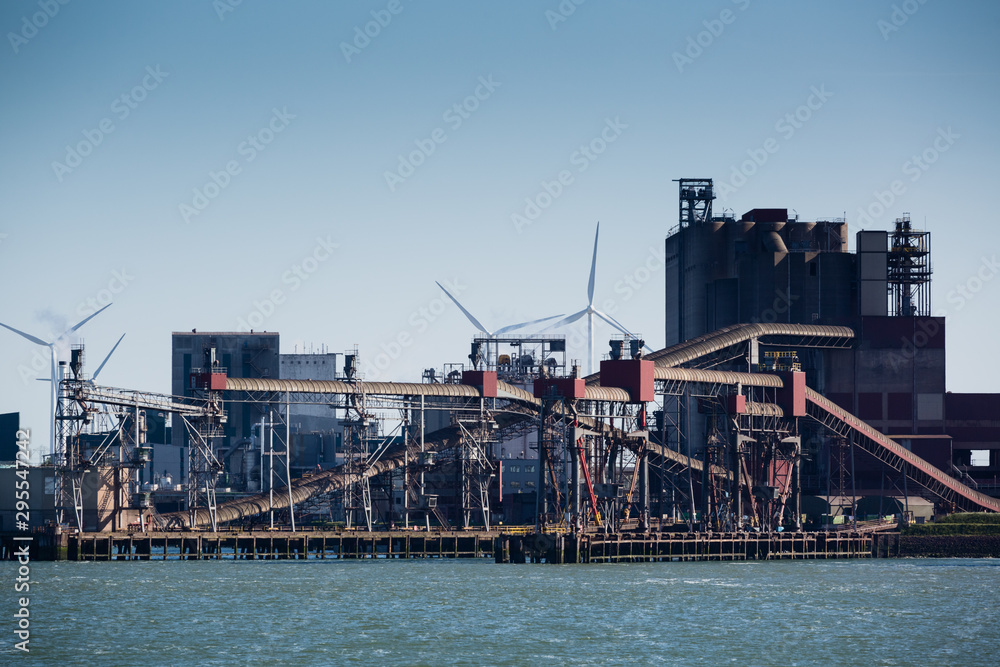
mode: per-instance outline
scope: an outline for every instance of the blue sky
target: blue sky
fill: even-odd
[[[120,334],[128,334],[100,379],[110,385],[168,392],[171,330],[235,330],[244,321],[281,334],[283,352],[308,343],[340,352],[358,345],[371,378],[414,381],[426,367],[464,361],[474,329],[433,283],[449,281],[467,307],[488,327],[583,309],[595,223],[601,222],[596,302],[657,348],[663,343],[663,274],[657,259],[667,232],[676,222],[676,177],[712,177],[725,193],[715,208],[788,207],[805,219],[846,215],[853,231],[886,228],[905,211],[933,233],[933,310],[948,316],[948,386],[952,391],[994,391],[1000,360],[979,341],[993,339],[999,320],[994,192],[997,179],[1000,5],[989,2],[596,2],[253,2],[90,3],[35,0],[0,4],[0,115],[0,321],[46,339],[114,296],[114,305],[81,329],[93,370]],[[46,442],[47,387],[24,377],[38,348],[0,330],[0,411],[20,411],[37,444]],[[528,199],[547,204],[529,224],[515,224]],[[585,358],[584,338],[570,331],[570,357]],[[598,327],[597,350],[601,354],[611,331]]]

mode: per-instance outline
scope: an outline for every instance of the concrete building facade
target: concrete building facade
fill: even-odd
[[[195,394],[190,381],[192,369],[205,368],[208,364],[206,354],[213,347],[218,365],[226,370],[227,376],[238,378],[280,378],[279,334],[275,332],[192,332],[173,332],[172,337],[172,394],[180,396],[191,396]],[[258,425],[265,414],[263,407],[257,404],[226,402],[227,417],[222,442],[216,443],[216,455],[224,465],[223,479],[219,480],[222,487],[243,487],[252,476],[252,434],[254,425]],[[172,445],[181,449],[178,461],[187,462],[188,430],[175,418],[172,427]],[[186,470],[181,470],[180,480],[186,480]]]

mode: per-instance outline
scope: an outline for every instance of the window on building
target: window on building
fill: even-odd
[[[536,469],[536,465],[526,465],[524,466],[525,470],[523,470],[527,473],[534,473]]]
[[[978,467],[986,467],[990,465],[990,450],[971,450],[971,466]]]
[[[534,488],[536,487],[536,483],[532,481],[527,481],[529,482],[525,482],[525,487],[528,488]]]
[[[516,465],[512,465],[508,467],[508,472],[515,473],[521,472],[520,471],[520,466]]]
[[[513,481],[509,482],[509,487],[512,488],[520,488],[521,484],[520,482],[516,481]]]

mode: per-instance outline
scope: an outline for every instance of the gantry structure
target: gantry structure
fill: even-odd
[[[373,526],[373,481],[391,479],[380,488],[402,487],[403,521],[491,527],[490,488],[499,474],[495,443],[528,431],[537,433],[538,462],[536,526],[541,531],[556,524],[567,530],[613,530],[670,511],[695,529],[767,531],[798,524],[801,514],[802,426],[811,421],[834,438],[875,458],[920,493],[954,509],[1000,511],[1000,501],[973,490],[922,459],[810,388],[804,372],[793,370],[761,372],[760,346],[798,350],[850,347],[855,334],[847,327],[759,323],[735,325],[644,356],[640,347],[612,340],[612,358],[602,362],[601,371],[583,379],[576,373],[536,377],[531,390],[503,382],[490,370],[464,371],[458,383],[366,382],[354,376],[332,381],[231,378],[217,365],[191,372],[200,394],[187,399],[96,386],[80,372],[61,381],[59,455],[60,507],[73,509],[76,523],[83,524],[80,490],[88,473],[109,468],[116,488],[125,490],[146,453],[142,425],[144,409],[174,413],[193,437],[188,466],[192,472],[187,511],[156,515],[145,495],[120,493],[116,502],[161,527],[208,529],[286,511],[294,522],[294,508],[339,497],[355,526]],[[291,404],[325,403],[344,417],[344,464],[292,480],[287,463],[282,487],[216,504],[214,489],[220,467],[212,443],[225,419],[225,401],[251,401],[274,407],[271,432],[284,432],[283,455],[289,454],[288,414]],[[440,512],[427,476],[445,464],[455,473],[459,511],[449,519]],[[80,445],[99,419],[113,421],[115,437],[102,447],[86,449]],[[396,413],[398,425],[389,432],[373,426],[379,413]],[[428,411],[450,414],[447,425],[428,430]],[[693,432],[694,416],[702,416],[704,433]],[[650,408],[658,408],[658,420],[650,419]]]

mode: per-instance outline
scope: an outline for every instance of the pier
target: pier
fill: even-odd
[[[281,531],[255,531],[251,532],[208,532],[102,533],[84,533],[68,536],[65,554],[66,560],[87,561],[178,560],[241,560],[423,558],[492,558],[494,533],[466,531],[417,532],[413,531],[347,531],[343,532]]]
[[[31,561],[143,561],[373,559],[490,559],[497,563],[601,564],[686,561],[811,560],[928,557],[1000,558],[1000,535],[906,536],[894,531],[876,532],[854,531],[750,533],[625,532],[607,535],[600,533],[539,533],[516,529],[508,532],[488,531],[298,531],[280,530],[200,532],[194,531],[152,532],[56,533],[36,531],[26,541],[23,533],[0,532],[0,560],[17,560],[20,549],[28,545]]]
[[[16,549],[28,543],[33,561],[267,560],[332,559],[491,558],[497,563],[608,563],[716,560],[840,559],[900,556],[898,533],[876,535],[846,531],[826,533],[700,533],[538,534],[527,532],[465,531],[263,531],[175,532],[34,533],[30,542],[15,541],[13,533],[0,535],[0,560],[16,559]]]
[[[873,548],[873,536],[864,532],[843,532],[783,533],[684,533],[549,535],[503,535],[497,538],[496,563],[546,562],[558,564],[571,563],[637,563],[641,562],[839,559],[871,558],[877,555]],[[880,555],[897,555],[885,548]]]

